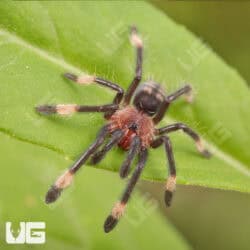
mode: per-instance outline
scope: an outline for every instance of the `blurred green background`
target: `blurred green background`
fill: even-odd
[[[250,225],[250,195],[241,193],[196,187],[178,186],[178,195],[176,195],[172,208],[168,211],[164,208],[164,204],[161,203],[162,211],[180,231],[192,247],[193,249],[202,250],[208,250],[212,249],[221,250],[232,250],[236,249],[245,250],[250,249],[249,241]],[[150,0],[151,4],[165,13],[178,23],[182,24],[199,37],[229,64],[235,68],[245,79],[249,86],[250,82],[250,72],[249,68],[250,62],[250,1],[174,1]],[[145,183],[144,189],[151,192],[162,201],[162,186]]]
[[[206,43],[230,65],[234,67],[246,80],[250,85],[250,72],[249,68],[250,58],[250,5],[249,1],[175,1],[153,0],[149,1],[157,8],[164,12],[170,17],[178,23],[182,24],[199,37]]]

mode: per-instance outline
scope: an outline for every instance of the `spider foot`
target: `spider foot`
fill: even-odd
[[[48,191],[45,198],[45,201],[47,204],[55,202],[60,196],[63,189],[59,188],[54,185],[48,190]]]
[[[46,196],[45,201],[47,204],[50,203],[54,202],[58,199],[61,194],[62,191],[72,183],[73,179],[73,173],[69,170],[68,170],[60,176],[59,177],[56,181],[54,185],[53,184],[47,193]]]
[[[171,204],[173,196],[173,192],[168,190],[165,191],[165,197],[164,195],[165,201],[165,203],[167,207],[171,206]]]
[[[204,157],[207,158],[211,158],[212,154],[211,152],[205,149],[206,150],[204,150],[201,152]]]
[[[132,26],[130,32],[130,41],[133,46],[137,48],[142,48],[143,46],[143,42],[139,35],[138,34],[137,28],[134,26]]]
[[[124,213],[126,205],[126,203],[121,202],[117,202],[113,208],[111,213],[107,218],[104,224],[104,231],[107,233],[111,231],[116,225]]]
[[[204,146],[203,142],[199,139],[199,140],[196,141],[196,146],[199,152],[206,158],[210,158],[212,156],[211,152],[207,150]]]
[[[176,176],[172,175],[174,176],[170,176],[167,180],[166,184],[165,197],[165,203],[168,208],[171,204],[171,203],[173,196],[173,194],[176,188]]]
[[[117,224],[118,223],[118,219],[115,218],[111,215],[109,215],[106,220],[104,224],[104,231],[107,233],[111,231]]]
[[[46,115],[53,114],[66,115],[70,115],[76,112],[77,112],[77,108],[78,108],[76,104],[59,104],[55,105],[45,105],[37,106],[36,109],[37,112]]]
[[[74,74],[70,73],[64,73],[63,76],[68,79],[73,81],[79,84],[89,84],[93,83],[96,79],[96,77],[95,76],[87,75],[78,76]]]
[[[78,77],[75,75],[71,73],[64,73],[63,76],[68,79],[73,81],[77,81]]]
[[[56,106],[50,105],[43,105],[35,107],[35,110],[39,113],[47,115],[50,114],[57,113],[57,111]]]

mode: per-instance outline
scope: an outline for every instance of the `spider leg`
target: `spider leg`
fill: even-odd
[[[58,178],[48,191],[46,195],[45,202],[47,203],[51,203],[56,201],[59,197],[62,191],[72,183],[74,174],[77,172],[90,156],[90,155],[94,153],[97,149],[104,141],[109,132],[108,127],[108,125],[105,125],[100,131],[94,143],[90,145],[88,149],[84,152],[78,160],[74,162],[72,166],[62,175]]]
[[[135,136],[132,141],[131,144],[131,145],[126,158],[123,163],[120,169],[120,177],[123,178],[127,177],[128,174],[130,169],[131,164],[140,147],[140,140],[139,136]]]
[[[153,120],[155,124],[159,123],[162,119],[170,104],[171,103],[175,100],[182,95],[186,95],[190,93],[192,89],[190,85],[185,85],[185,86],[181,88],[175,92],[166,97],[165,101],[162,103],[158,111],[154,117]]]
[[[124,134],[124,132],[123,131],[119,129],[112,133],[112,135],[111,139],[101,150],[97,152],[92,156],[91,161],[92,164],[96,164],[104,158],[107,152],[111,150],[112,147],[119,143],[120,140]]]
[[[71,73],[65,73],[64,76],[65,77],[79,84],[90,84],[94,82],[105,87],[107,87],[117,92],[117,93],[114,99],[113,100],[113,104],[120,104],[124,94],[124,90],[117,84],[104,79],[99,77],[86,75],[82,76],[77,76]],[[109,119],[108,118],[115,112],[111,110],[112,111],[107,111],[105,114],[105,118]]]
[[[156,148],[160,146],[164,143],[166,155],[167,155],[168,162],[169,168],[169,176],[166,183],[165,198],[165,202],[166,206],[170,206],[173,196],[173,194],[176,188],[176,170],[172,147],[170,139],[166,136],[163,136],[158,138],[151,143],[151,147]]]
[[[124,101],[125,105],[129,104],[130,101],[133,94],[137,87],[140,82],[142,75],[142,66],[143,48],[143,43],[141,39],[138,34],[137,29],[136,27],[131,27],[131,31],[130,38],[132,44],[136,49],[136,55],[137,53],[136,60],[136,64],[135,75],[133,80],[125,94]]]
[[[111,231],[116,225],[123,214],[127,203],[136,184],[145,165],[146,159],[147,161],[147,156],[148,154],[147,149],[143,148],[139,153],[139,158],[138,163],[134,172],[131,178],[128,183],[126,188],[119,202],[117,202],[113,208],[111,213],[107,218],[104,224],[104,231],[107,233]]]
[[[49,114],[50,114],[70,115],[76,112],[110,112],[110,111],[114,112],[118,109],[118,105],[116,104],[111,104],[96,106],[86,106],[74,104],[59,104],[55,105],[44,105],[38,106],[36,107],[36,111],[42,114],[48,115]]]
[[[65,73],[64,76],[65,77],[79,84],[85,85],[90,84],[94,82],[105,87],[107,87],[117,92],[113,103],[115,104],[119,104],[123,96],[124,92],[124,90],[117,84],[104,79],[99,77],[86,75],[82,76],[77,76],[71,73]]]
[[[167,133],[173,132],[179,130],[181,130],[188,135],[195,141],[197,149],[203,156],[207,158],[211,157],[211,153],[206,149],[205,148],[199,135],[194,131],[186,125],[182,123],[175,123],[161,128],[157,130],[157,133],[160,135]]]

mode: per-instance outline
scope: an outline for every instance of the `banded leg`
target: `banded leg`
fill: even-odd
[[[169,175],[166,183],[165,198],[165,202],[166,206],[170,206],[173,196],[173,194],[176,188],[176,170],[172,147],[170,139],[166,136],[163,136],[156,139],[156,140],[152,142],[151,146],[154,148],[158,147],[164,143],[166,153],[168,161],[169,169]]]
[[[192,90],[191,86],[189,85],[185,85],[185,86],[173,93],[166,97],[165,101],[162,104],[159,109],[157,113],[154,117],[153,120],[155,124],[159,123],[162,119],[170,104],[172,102],[182,95],[189,95]]]
[[[194,131],[186,125],[182,123],[175,123],[159,129],[157,131],[158,134],[161,135],[165,133],[168,133],[173,132],[179,130],[181,130],[188,135],[195,141],[197,149],[203,156],[207,158],[211,157],[211,153],[207,150],[205,148],[199,135]]]
[[[130,167],[132,162],[140,147],[140,138],[137,136],[135,136],[132,141],[131,144],[130,148],[128,152],[127,156],[120,169],[120,177],[123,178],[127,177],[127,176],[129,173]]]
[[[120,104],[124,94],[124,90],[118,85],[107,80],[94,76],[85,75],[83,76],[79,76],[79,77],[71,73],[65,73],[64,76],[65,77],[79,84],[90,84],[94,82],[105,87],[107,87],[117,92],[117,93],[114,99],[113,100],[113,104]],[[105,112],[105,118],[109,119],[108,118],[114,113],[114,111],[110,110]]]
[[[92,164],[96,164],[102,160],[105,157],[106,153],[112,149],[112,147],[119,143],[120,140],[124,134],[125,133],[121,130],[115,130],[117,131],[113,132],[111,139],[101,150],[95,153],[92,157],[91,162]]]
[[[130,101],[133,94],[137,87],[140,82],[142,75],[142,69],[143,51],[143,43],[141,39],[138,35],[137,29],[136,27],[132,27],[131,30],[130,39],[132,44],[136,49],[136,55],[137,53],[136,59],[136,63],[135,76],[133,80],[125,94],[124,101],[125,105],[129,104]]]
[[[100,131],[95,141],[81,156],[64,174],[60,176],[47,192],[45,200],[46,203],[51,203],[56,201],[59,197],[62,191],[72,183],[74,174],[76,173],[87,160],[90,156],[90,155],[94,153],[97,149],[104,141],[109,132],[108,129],[108,125],[105,125]]]
[[[85,85],[90,84],[95,82],[96,83],[105,87],[107,87],[117,92],[117,93],[113,102],[115,104],[119,104],[122,99],[124,92],[124,90],[117,84],[104,79],[99,77],[86,75],[82,76],[77,76],[71,73],[65,73],[64,76],[65,77],[79,84]]]
[[[107,218],[104,224],[104,231],[107,233],[111,231],[116,225],[123,214],[127,203],[136,184],[145,165],[146,159],[147,161],[147,156],[148,154],[147,149],[142,149],[139,154],[139,160],[135,170],[131,178],[128,183],[126,188],[119,202],[117,202],[113,208],[111,213]]]
[[[107,112],[111,111],[113,112],[117,110],[118,109],[118,105],[116,104],[111,104],[96,106],[87,106],[72,104],[59,104],[57,105],[44,105],[38,106],[36,107],[36,111],[42,114],[48,115],[51,114],[70,115],[76,112]]]

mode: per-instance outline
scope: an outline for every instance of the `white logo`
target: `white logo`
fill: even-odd
[[[46,228],[45,222],[20,222],[20,226],[16,234],[12,228],[12,223],[10,222],[6,222],[6,242],[9,244],[25,244],[23,243],[32,244],[41,244],[45,243],[45,232],[43,231],[35,231],[33,230],[41,229],[45,229],[45,226]]]

